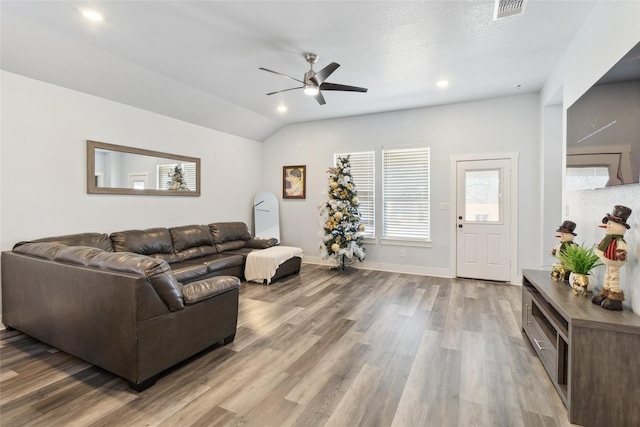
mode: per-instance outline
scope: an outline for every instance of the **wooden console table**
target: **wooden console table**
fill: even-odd
[[[569,422],[587,427],[640,426],[640,316],[629,311],[610,311],[592,303],[590,293],[588,298],[574,295],[570,286],[563,282],[555,282],[551,279],[550,271],[524,270],[522,296],[522,326],[567,409]]]

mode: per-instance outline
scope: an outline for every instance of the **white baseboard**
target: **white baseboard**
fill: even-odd
[[[449,269],[428,267],[423,267],[408,265],[371,262],[363,261],[365,262],[356,262],[354,266],[361,269],[370,270],[375,270],[388,272],[412,274],[437,277],[452,278],[451,273]],[[329,266],[333,265],[318,257],[305,256],[303,259],[303,263]]]

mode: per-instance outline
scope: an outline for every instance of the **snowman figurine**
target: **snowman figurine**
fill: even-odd
[[[555,232],[561,233],[555,237],[560,239],[559,243],[551,250],[551,255],[556,257],[561,253],[565,251],[566,247],[576,245],[573,238],[577,235],[574,231],[576,227],[575,222],[566,220],[562,224]],[[552,266],[552,273],[551,273],[553,280],[558,281],[568,280],[570,272],[566,267],[563,262],[560,260]]]
[[[630,208],[616,204],[612,214],[607,214],[601,222],[606,225],[598,226],[606,230],[606,235],[598,245],[596,252],[606,267],[606,273],[602,291],[593,297],[592,302],[610,310],[623,310],[622,303],[624,299],[624,294],[619,285],[619,269],[626,262],[627,254],[627,245],[624,239],[624,234],[630,227],[626,222],[632,211]]]

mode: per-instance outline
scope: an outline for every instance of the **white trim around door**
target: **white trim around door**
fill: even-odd
[[[457,200],[457,187],[458,189],[457,166],[458,162],[462,162],[480,160],[491,160],[504,159],[509,160],[511,172],[510,181],[511,194],[510,201],[510,209],[511,213],[510,224],[510,251],[511,257],[509,282],[514,283],[520,283],[518,275],[518,236],[517,232],[518,220],[518,165],[519,153],[493,153],[491,154],[459,155],[451,156],[450,165],[450,268],[452,277],[458,277],[456,257],[457,255],[457,226],[458,222],[456,216],[458,211]]]

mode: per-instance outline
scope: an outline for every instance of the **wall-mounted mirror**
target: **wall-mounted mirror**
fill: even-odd
[[[640,179],[640,43],[638,43],[595,84],[567,110],[567,152],[566,189],[569,191],[591,189],[638,183]]]
[[[175,196],[200,196],[200,159],[196,158],[87,140],[87,193],[92,194],[160,195]]]

